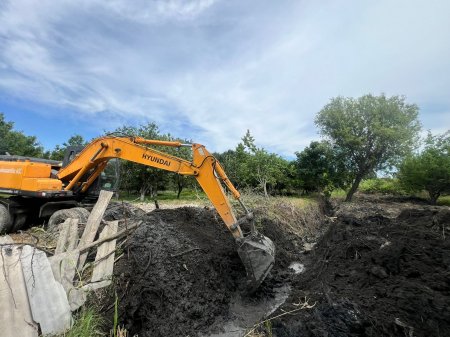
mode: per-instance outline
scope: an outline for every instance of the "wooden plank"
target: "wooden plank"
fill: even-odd
[[[43,335],[50,334],[57,334],[62,333],[71,326],[72,320],[70,309],[66,294],[62,285],[54,279],[50,263],[47,258],[45,253],[26,244],[22,249],[22,253],[20,257],[23,273],[32,315],[34,321],[40,324],[41,330]]]
[[[7,243],[13,243],[13,240],[8,236],[4,237],[0,237],[0,244],[5,245],[0,248],[0,331],[2,337],[14,337],[18,336],[29,337],[38,337],[38,326],[33,320],[27,294],[20,258],[21,250],[16,246],[6,246]]]
[[[106,281],[102,281],[93,283],[89,283],[83,286],[82,289],[86,291],[91,291],[105,287],[109,286],[111,283],[111,281],[109,280],[104,280]]]
[[[72,219],[66,219],[65,222],[59,225],[59,234],[57,244],[55,250],[55,255],[56,255],[65,251],[65,246],[67,241],[69,228]]]
[[[50,263],[55,280],[62,284],[66,292],[73,287],[73,280],[75,276],[77,264],[79,256],[79,250],[73,250],[69,251],[55,255],[49,258],[48,259]]]
[[[66,248],[67,251],[73,250],[77,247],[79,238],[78,231],[78,224],[79,220],[77,219],[72,219],[71,224],[69,230]]]
[[[84,231],[77,247],[81,247],[85,246],[93,241],[97,232],[104,213],[114,192],[101,190],[98,200],[90,214]],[[82,270],[87,257],[87,252],[80,255],[78,266],[78,270]]]
[[[59,235],[57,245],[55,251],[55,255],[62,253],[69,250],[73,250],[76,246],[78,238],[78,219],[72,219],[70,218],[60,225]]]
[[[64,223],[60,225],[60,229],[58,241],[54,256],[50,257],[49,260],[55,280],[62,284],[67,294],[73,287],[73,281],[76,271],[80,251],[75,249],[78,239],[78,219],[72,219],[68,218]]]
[[[113,240],[109,241],[102,244],[98,247],[91,281],[92,282],[109,281],[110,284],[112,278],[115,255],[116,241],[118,240]],[[106,223],[107,224],[101,233],[99,237],[100,240],[106,237],[108,237],[116,233],[118,228],[118,221],[114,221]]]

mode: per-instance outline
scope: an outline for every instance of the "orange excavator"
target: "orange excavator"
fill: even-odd
[[[93,140],[84,149],[68,148],[63,162],[9,155],[0,155],[0,232],[9,232],[18,230],[26,223],[37,219],[50,217],[49,222],[62,214],[67,210],[73,210],[72,217],[87,211],[82,206],[95,200],[95,191],[109,162],[113,159],[121,159],[195,178],[217,211],[237,243],[237,251],[246,269],[249,286],[255,290],[264,279],[273,266],[275,248],[271,240],[255,230],[253,215],[242,202],[240,194],[229,180],[224,170],[216,158],[209,153],[202,144],[183,144],[179,142],[143,139],[139,137],[104,136]],[[192,148],[192,162],[154,149],[161,146],[174,147],[188,146]],[[237,219],[221,184],[227,188],[244,209],[246,215],[242,219]],[[241,228],[244,223],[250,224],[250,233],[245,236]]]

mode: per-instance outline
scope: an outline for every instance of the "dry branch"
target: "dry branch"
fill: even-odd
[[[122,230],[114,234],[104,238],[98,240],[84,246],[79,247],[78,249],[80,252],[84,252],[105,242],[110,241],[129,234],[135,229],[143,222],[141,221],[139,222],[134,224],[129,226],[129,227]]]
[[[273,320],[281,317],[287,315],[292,314],[298,311],[308,309],[314,308],[317,302],[313,303],[312,305],[308,303],[308,298],[307,300],[306,296],[303,302],[295,303],[293,303],[293,305],[298,308],[288,311],[284,311],[284,312],[276,316],[269,318],[258,323],[253,326],[243,337],[249,337],[257,329],[264,324]]]

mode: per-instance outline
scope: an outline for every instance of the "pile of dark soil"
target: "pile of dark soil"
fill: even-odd
[[[238,294],[246,297],[245,280],[245,270],[237,253],[235,241],[214,210],[186,207],[176,209],[156,210],[142,217],[143,223],[130,238],[124,257],[115,265],[116,287],[120,304],[119,317],[132,336],[136,333],[140,336],[196,336],[200,333],[207,334],[214,331],[230,318],[229,313],[230,301]],[[286,281],[290,274],[284,271],[288,261],[301,253],[295,251],[297,237],[287,237],[281,227],[270,226],[270,235],[277,247],[277,263],[256,294],[248,299],[273,296],[273,288]]]
[[[395,218],[386,217],[382,212],[366,212],[365,216],[351,216],[352,212],[342,212],[328,231],[321,239],[307,260],[306,272],[297,276],[293,283],[293,290],[286,304],[272,316],[298,308],[291,304],[307,300],[311,304],[316,304],[313,308],[298,311],[291,315],[285,315],[272,321],[272,332],[274,336],[444,336],[450,335],[450,237],[450,209],[443,207],[420,207],[420,209],[405,209]]]

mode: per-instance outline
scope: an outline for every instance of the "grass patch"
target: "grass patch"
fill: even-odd
[[[171,190],[159,191],[156,198],[152,197],[146,196],[143,202],[152,202],[156,199],[159,201],[193,201],[207,198],[205,193],[200,190],[189,189],[185,189],[181,192],[179,200],[177,197],[177,193]],[[120,200],[131,202],[140,202],[140,195],[135,193],[131,194],[124,192],[120,192]]]
[[[375,194],[383,194],[400,195],[404,195],[405,191],[402,188],[398,179],[392,178],[373,178],[371,179],[365,179],[360,183],[359,190],[364,193]]]
[[[102,331],[102,327],[104,322],[101,316],[92,308],[83,308],[75,318],[75,322],[71,329],[62,335],[60,337],[92,337],[103,336],[106,334]]]
[[[271,221],[286,229],[286,231],[301,237],[307,236],[312,237],[321,231],[319,229],[323,221],[323,215],[321,214],[319,202],[316,198],[310,197],[267,197],[252,193],[245,193],[242,197],[243,201],[250,210],[254,213],[255,219],[255,225],[258,230],[262,230],[267,223]],[[237,215],[238,219],[245,214],[236,200],[231,200]]]
[[[331,196],[333,198],[345,198],[347,193],[345,190],[341,189],[336,189],[332,191]]]
[[[450,206],[450,195],[446,196],[442,196],[438,199],[437,204],[439,205],[446,206]]]

